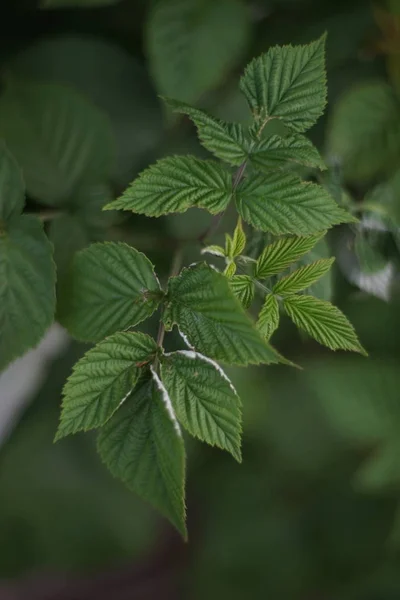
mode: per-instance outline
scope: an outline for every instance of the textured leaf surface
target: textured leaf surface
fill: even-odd
[[[328,302],[309,296],[304,295],[302,296],[289,296],[283,300],[284,306],[288,314],[297,327],[301,328],[320,343],[328,347],[333,350],[343,349],[358,352],[362,354],[366,354],[359,341],[353,327],[346,317],[339,309]]]
[[[389,171],[398,165],[400,156],[400,110],[398,100],[393,90],[388,84],[380,82],[373,82],[350,90],[342,97],[335,107],[330,124],[327,146],[328,156],[342,166],[346,179],[354,181],[367,181],[376,180],[378,176]]]
[[[241,219],[239,217],[237,225],[234,231],[233,237],[230,246],[230,252],[226,253],[232,258],[236,257],[242,254],[245,248],[246,244],[246,236],[244,232]]]
[[[272,335],[278,327],[280,318],[279,313],[279,307],[278,302],[275,296],[271,293],[266,295],[266,297],[257,322],[257,327],[265,339],[269,340]]]
[[[290,274],[280,279],[273,289],[274,293],[279,295],[296,293],[310,287],[329,271],[335,259],[331,258],[329,259],[321,259],[299,268]]]
[[[255,269],[255,276],[259,279],[263,279],[279,273],[287,268],[301,257],[309,252],[317,243],[326,232],[320,234],[308,236],[289,237],[281,238],[265,247],[257,261]]]
[[[268,175],[260,175],[244,182],[238,189],[236,193],[236,204],[239,212],[243,219],[257,229],[270,232],[276,235],[290,233],[303,235],[312,234],[329,228],[336,224],[357,221],[351,215],[339,207],[326,190],[320,186],[312,183],[300,181],[297,177],[290,174],[272,173]]]
[[[255,286],[252,278],[247,275],[233,275],[229,280],[230,287],[234,294],[245,308],[248,308],[252,302],[254,298],[255,292]]]
[[[31,215],[12,218],[7,225],[0,225],[0,370],[31,347],[36,346],[53,321],[55,309],[55,282],[56,278],[55,267],[52,257],[52,247],[44,233],[42,223]]]
[[[155,341],[150,337],[141,333],[122,332],[113,335],[104,340],[87,352],[84,356],[74,367],[73,372],[64,386],[62,412],[56,439],[81,431],[101,427],[124,401],[134,388],[140,374],[141,367],[153,357],[157,349]]]
[[[240,0],[220,0],[216,3],[205,0],[159,0],[151,11],[147,27],[146,44],[150,70],[160,93],[189,103],[194,102],[206,91],[220,82],[241,57],[248,37],[250,16],[246,6]]]
[[[190,207],[195,206],[206,209],[213,213],[222,212],[229,202],[231,197],[231,178],[228,172],[218,163],[210,160],[202,160],[187,156],[175,156],[162,159],[144,171],[128,188],[120,198],[106,205],[105,209],[118,209],[129,210],[137,213],[155,217],[165,214],[185,211]]]
[[[162,392],[153,380],[142,380],[120,408],[100,431],[98,441],[98,450],[103,460],[114,476],[124,481],[129,488],[148,501],[173,523],[176,528],[186,537],[184,493],[185,465],[185,456],[183,442],[165,404]]]
[[[313,168],[327,169],[317,149],[308,138],[299,134],[295,134],[284,138],[277,135],[273,135],[265,139],[260,140],[251,150],[249,157],[251,164],[257,169],[264,172],[268,172],[272,169],[279,169],[287,167],[291,163],[295,163]]]
[[[278,362],[279,356],[274,349],[265,343],[256,329],[243,310],[239,302],[234,296],[225,277],[205,264],[201,263],[183,270],[178,277],[171,278],[169,282],[168,295],[169,303],[166,310],[164,318],[167,328],[176,323],[196,350],[215,359],[234,364],[265,363]]]
[[[162,365],[162,379],[169,394],[178,419],[189,433],[203,441],[229,451],[240,463],[241,459],[241,416],[240,401],[235,390],[229,380],[217,364],[200,354],[190,351],[179,351],[165,356]]]
[[[255,118],[256,122],[261,129],[270,118],[281,118],[287,126],[298,132],[304,131],[311,127],[322,114],[326,103],[325,46],[325,35],[309,45],[273,47],[266,53],[255,59],[248,65],[240,82],[240,88],[245,95]]]
[[[69,295],[61,300],[59,314],[60,321],[75,338],[85,341],[97,341],[117,331],[126,329],[149,317],[157,307],[160,300],[160,287],[154,273],[152,265],[145,255],[124,243],[96,243],[76,254],[70,272]]]
[[[24,185],[20,169],[15,160],[5,147],[4,143],[0,142],[0,220],[6,221],[12,217],[21,213],[25,202]]]
[[[209,115],[203,111],[181,102],[170,99],[165,99],[168,106],[175,112],[187,115],[193,122],[197,129],[199,139],[202,145],[209,151],[222,160],[232,165],[237,166],[241,164],[246,158],[251,143],[241,125],[234,123],[227,123]]]
[[[51,84],[28,83],[12,81],[8,83],[0,99],[0,134],[22,169],[28,193],[44,203],[54,206],[63,204],[71,195],[76,186],[84,179],[106,179],[110,176],[114,160],[114,142],[109,122],[101,112],[72,89]]]

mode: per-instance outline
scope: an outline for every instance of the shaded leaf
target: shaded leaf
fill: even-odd
[[[25,202],[25,190],[21,171],[16,161],[6,148],[4,143],[0,142],[0,220],[6,221],[16,215],[18,215],[22,212]]]
[[[291,163],[295,163],[312,168],[317,168],[321,170],[327,169],[317,149],[308,138],[300,134],[296,134],[286,137],[281,137],[277,135],[273,135],[265,139],[262,139],[253,146],[249,154],[249,159],[252,165],[257,169],[267,173],[272,169],[281,169],[287,167]]]

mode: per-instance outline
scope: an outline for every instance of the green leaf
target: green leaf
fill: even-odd
[[[265,247],[258,259],[255,268],[255,277],[261,280],[281,272],[288,267],[302,256],[310,251],[325,234],[325,232],[315,235],[299,237],[287,237],[281,238]]]
[[[114,334],[101,342],[86,353],[82,359],[74,366],[73,371],[63,389],[63,397],[62,412],[56,440],[82,430],[86,431],[104,425],[112,415],[123,403],[136,385],[143,365],[147,363],[154,357],[157,350],[157,345],[151,337],[141,333],[122,332]]]
[[[0,133],[22,169],[28,193],[45,204],[55,206],[64,204],[71,196],[77,185],[81,184],[83,179],[104,180],[110,176],[114,160],[114,141],[109,122],[101,112],[72,89],[51,84],[29,83],[13,80],[6,83],[6,87],[0,98]]]
[[[283,301],[284,306],[289,316],[297,327],[301,328],[320,343],[334,350],[340,349],[354,351],[366,355],[365,351],[362,347],[358,339],[353,327],[345,316],[339,309],[328,302],[309,296],[304,295],[300,296],[288,296]]]
[[[7,224],[0,224],[0,370],[31,347],[36,346],[53,321],[55,309],[55,282],[56,278],[55,267],[52,257],[52,247],[45,234],[41,222],[36,218],[29,216],[13,217]]]
[[[265,339],[269,340],[279,325],[279,307],[277,299],[272,293],[266,295],[264,303],[259,315],[257,323],[257,327],[260,332]]]
[[[24,185],[20,169],[16,161],[6,148],[3,142],[0,141],[0,220],[7,221],[16,215],[20,215],[23,209],[25,202],[25,194]]]
[[[228,263],[224,271],[224,275],[229,279],[233,277],[235,275],[237,268],[235,263],[233,260],[229,262]]]
[[[186,539],[184,491],[185,469],[185,455],[183,442],[167,393],[156,375],[156,379],[142,379],[120,408],[100,431],[98,441],[98,450],[104,462],[114,476],[125,482],[127,486],[160,511],[179,531]]]
[[[226,375],[216,363],[202,355],[192,351],[178,351],[165,356],[162,363],[161,377],[170,397],[178,419],[186,430],[192,435],[209,444],[226,450],[232,454],[237,461],[241,463],[241,405],[239,397]]]
[[[287,168],[291,163],[295,163],[309,167],[324,170],[326,167],[318,151],[309,139],[304,136],[299,134],[295,134],[287,137],[281,137],[277,135],[272,135],[266,139],[262,139],[253,146],[249,155],[249,159],[251,163],[255,168],[267,173],[272,169],[278,169]]]
[[[119,330],[123,330],[133,326],[152,315],[159,303],[162,295],[158,281],[154,273],[153,266],[144,254],[123,243],[108,242],[104,243],[96,243],[76,254],[70,271],[69,294],[64,298],[60,299],[59,320],[75,338],[85,341],[97,341]]]
[[[327,145],[328,157],[340,164],[347,180],[365,182],[375,180],[381,175],[389,172],[397,166],[400,158],[400,110],[398,100],[392,88],[384,82],[377,81],[353,88],[346,93],[335,106],[330,123]]]
[[[325,67],[325,34],[319,39],[309,45],[299,46],[274,46],[266,53],[251,61],[240,81],[240,88],[246,97],[254,116],[256,125],[260,131],[271,118],[281,118],[286,125],[295,131],[302,132],[310,128],[323,113],[326,102],[327,93]]]
[[[234,294],[239,300],[244,307],[244,308],[248,308],[252,302],[254,298],[255,292],[255,286],[252,278],[247,275],[233,275],[229,280],[230,287]]]
[[[220,257],[224,258],[225,256],[225,250],[223,247],[216,245],[209,245],[211,246],[207,246],[201,250],[201,254],[209,254]]]
[[[333,294],[333,282],[332,271],[329,271],[309,287],[304,290],[306,294],[319,298],[322,300],[331,301]],[[325,237],[318,240],[314,247],[304,256],[300,257],[295,266],[294,264],[291,268],[298,268],[301,266],[306,265],[313,261],[330,258],[331,252],[330,248]]]
[[[155,217],[169,213],[184,212],[190,207],[196,206],[205,209],[214,214],[224,211],[231,198],[232,184],[230,174],[219,164],[211,160],[202,160],[188,156],[175,156],[162,159],[141,173],[120,198],[106,205],[104,209],[118,209],[129,210],[137,213]]]
[[[168,289],[168,303],[164,316],[165,326],[169,329],[176,324],[196,350],[213,358],[230,364],[269,363],[278,362],[280,358],[276,351],[263,340],[245,313],[239,302],[234,296],[225,276],[203,263],[184,269],[179,276],[170,279]]]
[[[331,258],[329,259],[321,259],[301,267],[295,271],[279,280],[273,289],[273,294],[283,295],[296,293],[305,289],[311,286],[329,271],[335,259]]]
[[[175,112],[187,115],[193,122],[197,129],[199,140],[203,146],[217,157],[231,165],[238,166],[243,163],[246,158],[251,143],[246,135],[242,125],[234,123],[227,123],[185,103],[167,98],[163,98],[167,105]]]
[[[309,182],[300,181],[296,176],[290,174],[272,173],[268,175],[260,175],[244,181],[236,191],[236,206],[243,219],[255,228],[264,231],[269,231],[275,235],[290,233],[303,235],[312,234],[331,227],[337,224],[357,221],[354,217],[338,206],[326,190],[320,186]]]
[[[150,12],[146,34],[146,48],[150,71],[160,93],[189,103],[194,102],[206,91],[223,81],[231,69],[242,57],[248,37],[250,26],[250,12],[243,2],[236,0],[220,0],[216,3],[205,0],[159,0]]]
[[[230,252],[228,255],[230,258],[234,258],[242,254],[245,248],[246,244],[246,236],[244,232],[241,219],[239,217],[236,228],[235,228],[232,240]]]

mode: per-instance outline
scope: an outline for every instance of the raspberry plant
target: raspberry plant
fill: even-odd
[[[104,207],[155,217],[199,207],[215,216],[211,227],[200,239],[199,262],[183,267],[184,248],[179,247],[173,256],[170,277],[162,288],[150,260],[136,249],[122,242],[95,243],[76,254],[69,275],[69,293],[59,304],[57,317],[75,339],[96,343],[76,365],[64,388],[61,419],[56,439],[81,431],[98,429],[98,451],[111,472],[165,515],[185,537],[185,451],[181,429],[207,443],[228,451],[241,462],[241,401],[219,363],[244,366],[252,364],[290,363],[269,343],[284,311],[297,327],[326,347],[365,353],[351,324],[338,308],[306,291],[332,268],[333,258],[320,259],[293,270],[293,265],[310,251],[332,226],[357,220],[339,205],[323,186],[301,179],[299,167],[311,172],[326,169],[320,154],[304,133],[318,120],[326,105],[325,36],[308,45],[276,47],[250,62],[239,83],[253,115],[251,127],[224,122],[188,104],[166,98],[165,103],[173,112],[186,115],[196,126],[200,142],[215,158],[203,160],[189,156],[170,156],[145,169],[121,196]],[[7,362],[38,341],[54,313],[54,297],[36,316],[31,299],[37,269],[47,269],[54,278],[50,255],[30,250],[32,236],[43,250],[48,242],[34,217],[20,216],[23,204],[23,187],[16,164],[3,148],[0,200],[2,263],[6,284],[3,288],[0,316],[7,335],[2,335],[2,353]],[[234,231],[225,235],[225,246],[207,244],[229,205],[234,203],[239,217]],[[274,239],[255,257],[246,251],[255,230],[269,233]],[[159,310],[159,331],[157,339],[132,329]],[[164,351],[164,335],[176,327],[182,336],[186,349],[169,352]],[[10,290],[23,290],[24,305],[18,307]],[[255,321],[250,315],[257,298],[263,302]],[[220,270],[208,261],[222,258],[226,266]],[[271,133],[270,124],[280,122],[280,134]],[[26,315],[10,318],[19,308]]]

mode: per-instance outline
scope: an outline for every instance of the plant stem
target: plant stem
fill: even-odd
[[[176,276],[178,274],[183,261],[183,248],[184,247],[180,246],[176,248],[172,261],[171,268],[168,278]],[[164,311],[163,307],[162,311],[159,327],[157,338],[157,346],[162,347],[165,335],[165,326],[162,318]],[[156,357],[155,366],[156,368],[158,364],[158,359]]]

